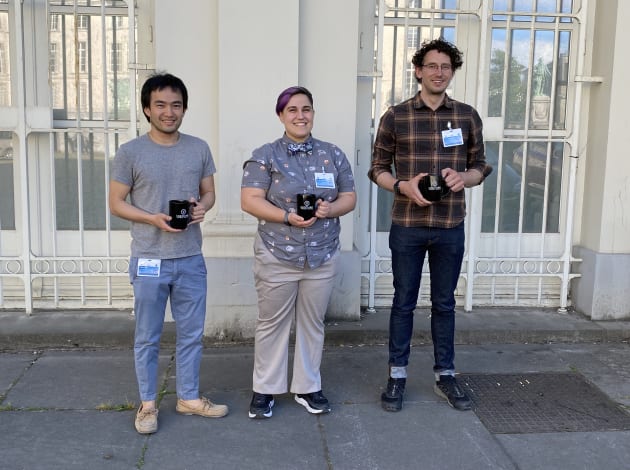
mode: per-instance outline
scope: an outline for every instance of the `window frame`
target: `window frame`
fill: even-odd
[[[77,44],[78,68],[80,73],[88,73],[88,45],[87,41],[79,41]]]

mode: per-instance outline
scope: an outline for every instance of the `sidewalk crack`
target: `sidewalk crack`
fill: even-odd
[[[327,438],[324,426],[321,421],[321,417],[317,417],[318,426],[318,430],[320,434],[320,438],[321,440],[324,457],[326,464],[328,470],[333,470],[333,466],[327,442]]]

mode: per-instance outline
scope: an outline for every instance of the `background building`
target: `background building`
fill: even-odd
[[[630,273],[630,166],[625,136],[630,97],[621,89],[630,67],[622,55],[622,45],[630,40],[624,19],[630,17],[630,2],[585,0],[274,0],[270,2],[219,0],[182,0],[177,2],[104,0],[0,0],[0,308],[31,312],[37,309],[131,308],[133,295],[126,275],[129,240],[126,222],[110,216],[106,206],[110,164],[119,145],[148,129],[139,105],[139,87],[154,69],[179,75],[189,87],[190,103],[182,130],[208,140],[217,164],[217,204],[203,223],[209,285],[207,335],[251,335],[257,307],[251,267],[255,221],[239,209],[241,166],[255,148],[280,136],[283,129],[273,110],[279,91],[296,83],[310,88],[315,98],[315,136],[339,144],[353,163],[359,197],[356,211],[342,218],[343,267],[329,310],[330,318],[358,319],[361,310],[390,305],[392,292],[387,237],[391,196],[367,180],[373,134],[386,107],[413,95],[418,90],[410,60],[422,41],[442,35],[464,50],[464,67],[456,73],[449,95],[474,105],[483,117],[487,157],[496,170],[482,187],[468,190],[467,251],[457,294],[461,309],[471,310],[480,305],[572,308],[598,319],[630,317],[630,297],[627,280]],[[428,304],[428,285],[425,281],[418,304]]]

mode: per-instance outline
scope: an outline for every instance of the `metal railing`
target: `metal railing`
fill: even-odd
[[[137,135],[136,72],[135,34],[136,14],[133,2],[112,1],[33,1],[29,2],[9,1],[10,25],[15,31],[13,78],[16,85],[14,118],[3,130],[13,132],[13,159],[16,218],[15,231],[0,227],[0,308],[22,308],[29,314],[35,309],[60,308],[129,308],[132,303],[132,294],[127,277],[128,259],[128,234],[125,223],[111,218],[106,203],[108,194],[109,166],[119,144]],[[35,31],[45,23],[48,28],[47,46],[53,42],[62,46],[49,49],[51,56],[43,58],[35,55],[29,45],[38,43],[41,33]],[[49,68],[48,77],[42,82],[28,75],[29,71],[40,70],[42,65]],[[120,65],[120,49],[123,45],[127,53],[126,61]],[[48,87],[49,99],[41,98],[43,87]],[[32,88],[40,89],[33,97]]]
[[[487,233],[482,233],[483,188],[467,189],[467,246],[457,293],[458,302],[468,311],[475,305],[525,305],[555,307],[564,312],[568,306],[570,281],[579,275],[571,267],[580,260],[571,256],[576,193],[577,146],[582,89],[582,82],[574,79],[583,75],[583,53],[573,53],[572,73],[569,79],[572,95],[568,103],[572,118],[565,132],[555,130],[549,114],[546,131],[530,131],[530,123],[519,131],[510,131],[502,125],[500,133],[484,137],[496,141],[498,145],[517,140],[524,145],[521,184],[525,186],[527,171],[525,153],[531,142],[542,142],[547,149],[542,187],[543,194],[542,223],[538,233],[526,233],[523,229],[525,187],[521,187],[517,210],[518,228],[512,233],[504,233],[496,227],[500,211],[495,212],[494,229]],[[478,66],[466,74],[475,76],[476,90],[474,97],[468,96],[468,101],[474,104],[485,122],[489,80],[488,75],[491,29],[502,21],[507,31],[525,26],[531,31],[530,54],[533,54],[534,32],[540,30],[552,31],[555,35],[555,52],[560,30],[578,31],[571,39],[572,52],[584,44],[586,1],[573,5],[571,12],[491,11],[493,1],[459,1],[456,8],[439,8],[443,2],[428,1],[409,9],[407,1],[378,0],[375,19],[377,52],[374,75],[375,86],[374,121],[377,125],[384,95],[396,95],[383,87],[385,54],[391,53],[382,45],[387,27],[404,28],[403,39],[410,28],[423,28],[429,31],[429,38],[437,37],[447,30],[466,29],[466,38],[479,38],[479,44],[468,43],[466,49]],[[370,250],[364,260],[362,295],[368,310],[391,304],[391,259],[378,240],[382,234],[376,222],[388,209],[379,198],[380,189],[371,185]],[[548,206],[550,183],[549,168],[552,142],[564,145],[562,172],[560,183],[562,194],[557,233],[547,234]],[[428,275],[423,280],[418,305],[430,305]],[[528,74],[525,122],[530,122],[530,97],[533,74]],[[500,207],[501,193],[496,189],[496,207]],[[500,166],[493,176],[501,184]],[[407,54],[394,51],[393,55],[405,58]],[[553,67],[552,79],[556,79],[556,67]],[[491,248],[484,250],[482,239]],[[428,273],[427,260],[422,272]],[[386,62],[391,63],[396,60],[388,57]],[[503,97],[503,112],[507,102]],[[389,205],[391,199],[383,198]],[[521,249],[527,243],[528,250]],[[550,247],[552,239],[556,242]]]

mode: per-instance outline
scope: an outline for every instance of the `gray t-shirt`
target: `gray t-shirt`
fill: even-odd
[[[317,197],[330,202],[336,200],[339,192],[354,192],[355,188],[351,167],[344,153],[334,144],[311,138],[312,152],[289,155],[288,146],[292,141],[285,136],[254,151],[252,157],[244,163],[241,187],[251,187],[265,189],[267,200],[286,211],[296,212],[298,193],[314,193]],[[340,218],[317,219],[309,228],[300,228],[263,220],[259,221],[258,232],[267,247],[279,260],[300,268],[307,263],[310,268],[316,268],[328,260],[339,250]],[[327,180],[321,176],[333,176]]]
[[[168,213],[168,201],[174,199],[199,198],[199,187],[202,179],[215,173],[216,169],[208,144],[200,138],[181,133],[178,142],[172,146],[163,146],[155,143],[145,134],[120,146],[112,165],[112,179],[130,187],[130,204],[149,213]],[[165,232],[150,224],[131,222],[131,256],[140,258],[163,259],[179,258],[201,254],[202,238],[200,224],[190,225],[186,230],[177,233]]]

